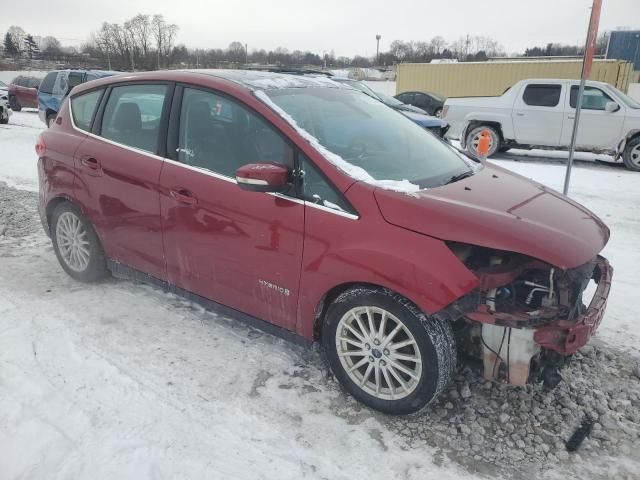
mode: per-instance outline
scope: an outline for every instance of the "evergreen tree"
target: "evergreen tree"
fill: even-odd
[[[12,56],[17,56],[19,52],[18,48],[15,44],[11,35],[8,31],[5,35],[4,42],[4,49],[5,55]]]
[[[27,34],[24,40],[25,51],[30,59],[37,58],[40,52],[39,48],[36,41],[31,34]]]

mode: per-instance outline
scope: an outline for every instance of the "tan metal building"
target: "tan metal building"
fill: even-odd
[[[397,65],[396,94],[408,91],[431,91],[447,97],[486,96],[500,95],[509,87],[519,80],[531,78],[581,78],[581,60],[540,60],[538,61],[499,61],[433,64],[421,63],[406,63]],[[594,60],[590,79],[609,83],[623,91],[627,90],[633,65],[629,62],[614,60]]]

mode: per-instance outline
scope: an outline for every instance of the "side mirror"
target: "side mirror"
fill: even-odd
[[[284,192],[288,187],[289,169],[283,165],[274,163],[253,163],[242,166],[236,170],[236,179],[239,187],[244,190],[258,192]]]
[[[616,102],[612,101],[608,101],[605,105],[605,111],[608,113],[612,113],[617,111],[621,108],[620,107]]]

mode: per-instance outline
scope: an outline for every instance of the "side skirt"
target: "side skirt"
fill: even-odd
[[[295,333],[248,314],[198,295],[178,287],[168,282],[132,268],[121,263],[111,259],[107,259],[107,267],[115,278],[136,281],[157,287],[166,292],[175,294],[203,307],[209,311],[238,320],[251,327],[266,333],[283,339],[294,344],[307,348],[311,348],[314,343]]]

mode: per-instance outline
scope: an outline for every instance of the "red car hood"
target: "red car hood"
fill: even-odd
[[[384,219],[392,224],[444,240],[454,241],[524,254],[563,269],[577,267],[592,259],[602,250],[609,238],[609,230],[603,222],[590,211],[557,192],[505,169],[488,164],[484,169],[469,178],[438,188],[422,191],[414,196],[392,191],[376,189],[375,196]]]

